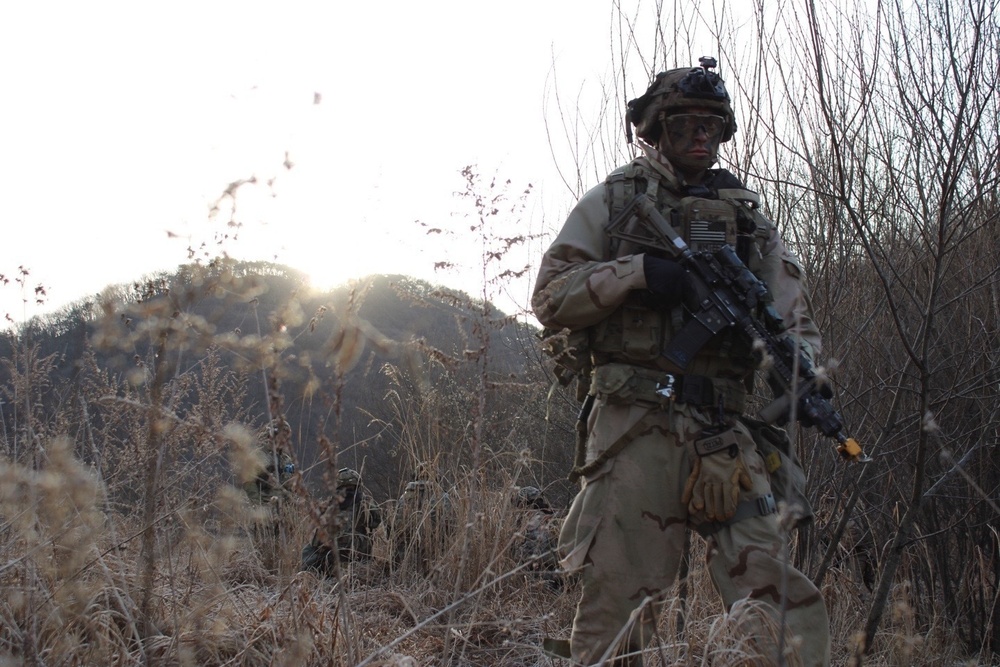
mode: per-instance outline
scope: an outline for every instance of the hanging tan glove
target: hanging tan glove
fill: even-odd
[[[688,511],[693,514],[703,511],[708,521],[726,521],[734,516],[738,505],[740,490],[752,490],[752,482],[733,432],[728,431],[695,442],[693,446],[693,460],[692,471],[686,482],[681,501],[688,505]]]

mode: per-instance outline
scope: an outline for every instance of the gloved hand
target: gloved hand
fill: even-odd
[[[681,303],[687,290],[689,280],[686,272],[682,266],[673,260],[661,258],[645,254],[643,260],[643,268],[647,287],[651,292],[662,300],[665,306],[671,307]]]
[[[688,511],[693,514],[704,510],[706,518],[710,521],[724,521],[733,517],[739,503],[739,493],[741,489],[748,491],[752,489],[752,481],[743,461],[742,456],[737,449],[718,452],[704,456],[695,456],[692,471],[685,485],[681,500],[688,505]],[[735,452],[735,456],[730,455],[730,451]]]

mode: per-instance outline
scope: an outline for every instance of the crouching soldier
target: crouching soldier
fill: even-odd
[[[397,502],[390,531],[390,541],[394,565],[399,566],[405,563],[416,565],[423,573],[429,571],[430,561],[443,553],[449,534],[454,523],[451,516],[451,503],[448,493],[435,494],[430,482],[422,479],[408,482]]]
[[[290,526],[290,505],[294,498],[292,492],[296,468],[289,452],[290,442],[290,429],[284,420],[275,420],[261,431],[253,457],[253,466],[249,469],[251,477],[242,481],[242,487],[253,509],[251,538],[264,566],[273,569],[281,558],[282,546],[286,541]]]
[[[252,505],[275,508],[290,497],[291,482],[295,469],[294,463],[284,444],[275,431],[282,427],[273,423],[264,429],[255,456],[257,466],[256,473],[252,478],[243,482],[242,487]],[[286,422],[280,422],[286,426]]]
[[[361,477],[357,471],[346,467],[339,470],[335,497],[322,508],[321,519],[327,528],[326,538],[334,541],[340,562],[364,560],[370,558],[372,553],[372,535],[382,522],[381,512],[361,485]],[[328,576],[334,572],[333,550],[318,528],[314,532],[311,542],[302,549],[302,569],[315,571]]]
[[[557,591],[563,587],[563,579],[559,566],[557,550],[561,521],[539,488],[531,486],[517,488],[513,501],[517,517],[520,540],[514,543],[514,557],[518,565],[526,565],[525,570],[536,575],[550,588]]]

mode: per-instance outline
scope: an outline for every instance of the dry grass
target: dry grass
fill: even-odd
[[[214,497],[187,503],[159,520],[150,618],[139,618],[143,589],[138,535],[143,533],[134,516],[106,511],[106,492],[93,471],[74,457],[65,438],[45,443],[43,465],[37,470],[6,460],[0,466],[0,513],[3,517],[0,574],[6,595],[0,605],[0,653],[5,664],[336,665],[401,665],[410,664],[525,665],[550,664],[539,649],[544,636],[568,637],[576,591],[571,580],[563,592],[554,592],[532,575],[519,572],[510,557],[509,541],[518,531],[505,489],[479,489],[474,511],[462,483],[451,492],[453,516],[475,513],[466,530],[460,525],[418,566],[391,567],[384,541],[372,561],[345,566],[340,578],[323,579],[298,571],[299,547],[308,540],[308,519],[304,502],[292,503],[277,521],[277,537],[272,516],[254,517],[238,491],[219,479]],[[737,630],[753,606],[742,606],[724,614],[702,568],[694,567],[684,615],[678,599],[669,601],[647,664],[720,665],[770,664],[768,658],[753,660],[754,646]],[[919,634],[907,610],[909,589],[897,589],[896,611],[869,665],[950,664],[946,626]],[[864,611],[860,587],[840,571],[831,576],[825,591],[833,620],[836,664],[846,664],[850,642]],[[464,572],[457,569],[463,543],[467,549]]]
[[[77,383],[79,398],[61,404],[61,413],[43,418],[37,407],[53,364],[25,345],[11,364],[12,377],[4,395],[17,397],[18,431],[4,433],[0,473],[0,665],[490,665],[519,666],[555,664],[540,650],[544,637],[568,638],[579,590],[573,577],[558,592],[513,560],[523,518],[510,502],[513,487],[539,478],[533,456],[499,404],[544,400],[545,385],[523,394],[488,375],[486,339],[470,341],[469,349],[484,350],[469,363],[434,357],[414,380],[395,367],[400,387],[392,399],[404,469],[421,470],[438,496],[449,494],[432,521],[424,520],[401,549],[384,529],[375,534],[372,560],[344,565],[337,576],[323,579],[299,570],[300,553],[320,521],[319,500],[330,497],[330,487],[312,492],[300,479],[290,500],[277,509],[252,508],[237,483],[248,478],[254,455],[254,431],[239,407],[248,376],[225,369],[213,346],[223,343],[271,377],[280,375],[281,351],[289,349],[295,332],[279,326],[273,336],[250,335],[221,341],[203,321],[177,319],[171,304],[139,303],[128,336],[109,321],[126,322],[113,311],[95,338],[128,350],[143,334],[164,344],[124,378],[114,377],[86,356]],[[780,630],[751,603],[724,611],[703,568],[703,546],[696,541],[685,599],[668,597],[646,665],[767,665],[775,663],[741,628],[751,623],[773,636]],[[960,665],[946,617],[918,618],[909,610],[932,606],[905,583],[895,590],[894,611],[869,653],[869,665]],[[868,592],[849,566],[829,574],[823,588],[832,620],[835,664],[849,664],[855,636],[864,623]],[[165,360],[198,354],[197,373],[167,367]],[[332,347],[330,364],[337,370],[355,358],[343,345]],[[282,414],[282,396],[271,383],[269,414]],[[335,462],[336,443],[316,443]],[[392,516],[392,501],[387,501],[382,514]]]

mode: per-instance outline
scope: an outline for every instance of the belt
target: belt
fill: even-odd
[[[740,381],[688,374],[673,374],[628,364],[609,363],[598,366],[594,370],[594,391],[612,402],[656,404],[665,407],[672,402],[687,404],[695,407],[716,408],[721,404],[725,412],[742,413],[745,409],[746,391]]]

